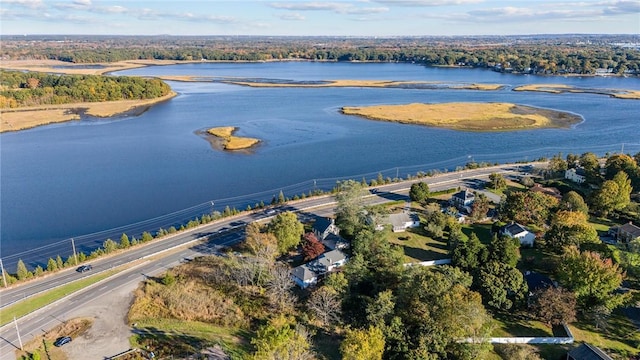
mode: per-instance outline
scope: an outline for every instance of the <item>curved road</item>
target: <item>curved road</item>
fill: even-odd
[[[46,277],[0,291],[0,311],[3,307],[22,301],[28,301],[31,296],[88,276],[126,264],[135,264],[127,270],[122,271],[88,288],[75,293],[55,303],[19,319],[17,323],[22,338],[27,340],[65,320],[71,310],[89,303],[94,299],[108,295],[112,291],[126,285],[137,284],[146,277],[159,274],[187,259],[195,256],[213,253],[222,246],[238,242],[244,237],[243,228],[247,223],[268,219],[274,215],[261,211],[227,218],[151,242],[114,255],[93,261],[93,270],[85,273],[79,273],[72,269],[65,270]],[[423,181],[428,183],[432,191],[436,191],[459,187],[477,188],[480,183],[487,179],[490,173],[497,172],[510,176],[519,172],[519,167],[514,165],[504,165],[444,174],[386,185],[378,186],[375,194],[367,196],[367,203],[374,204],[406,199],[408,191],[412,183]],[[275,212],[290,211],[297,212],[302,221],[315,216],[330,216],[334,211],[335,199],[331,196],[323,196],[290,203],[274,208]],[[14,351],[19,345],[14,322],[0,328],[0,360],[15,358]]]

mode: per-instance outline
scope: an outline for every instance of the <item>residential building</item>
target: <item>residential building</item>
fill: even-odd
[[[574,182],[580,184],[584,183],[586,180],[586,173],[584,169],[580,167],[576,167],[578,168],[571,168],[566,170],[565,173],[565,178]]]
[[[529,189],[529,191],[542,193],[543,194],[556,198],[557,200],[561,200],[562,199],[562,195],[560,191],[557,188],[553,187],[544,187],[539,184],[536,183],[534,186]]]
[[[513,223],[513,222],[501,228],[500,234],[519,239],[521,245],[530,246],[534,245],[535,238],[535,234],[529,231],[523,226],[517,223]]]
[[[312,270],[305,264],[297,267],[291,270],[291,278],[300,288],[304,289],[310,286],[317,284],[318,274]]]
[[[336,249],[327,252],[321,255],[315,260],[307,264],[309,268],[318,273],[321,274],[333,271],[335,269],[344,265],[347,261],[347,255],[341,251]]]
[[[611,235],[619,242],[629,242],[635,240],[640,239],[640,227],[635,225],[631,222],[625,224],[610,228],[609,233]]]
[[[566,360],[614,360],[603,351],[597,347],[584,342],[583,344],[567,353]]]
[[[406,211],[402,211],[401,213],[389,215],[388,221],[392,226],[393,232],[402,232],[409,228],[414,228],[420,226],[420,221],[418,215],[414,213]]]
[[[452,195],[450,202],[454,206],[458,209],[467,211],[467,213],[471,213],[471,206],[475,200],[475,194],[467,189],[466,189]]]
[[[348,249],[350,246],[348,241],[338,235],[331,233],[321,240],[321,242],[325,247],[327,249],[332,250],[337,249],[339,250]]]
[[[335,220],[332,218],[319,217],[314,223],[312,229],[318,240],[322,241],[330,234],[339,235],[339,228],[335,224]]]

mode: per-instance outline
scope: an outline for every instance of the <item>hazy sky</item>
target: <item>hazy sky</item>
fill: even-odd
[[[110,34],[143,35],[165,34],[178,35],[333,35],[372,36],[427,35],[547,34],[552,33],[613,33],[640,34],[640,0],[581,0],[572,1],[530,0],[510,1],[488,0],[386,0],[316,1],[296,0],[292,1],[142,0],[112,1],[104,0],[0,0],[0,30],[2,34]]]

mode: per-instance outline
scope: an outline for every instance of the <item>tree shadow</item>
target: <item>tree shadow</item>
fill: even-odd
[[[431,250],[413,247],[405,246],[404,245],[403,249],[406,256],[422,261],[428,261],[440,259],[443,259],[447,257],[447,255],[442,253]]]

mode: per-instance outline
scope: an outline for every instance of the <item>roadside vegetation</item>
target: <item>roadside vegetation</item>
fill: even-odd
[[[505,103],[452,103],[430,104],[415,103],[403,105],[381,105],[362,107],[342,107],[342,113],[348,115],[357,115],[370,119],[447,128],[451,129],[469,131],[503,131],[545,128],[566,128],[581,121],[581,117],[576,115],[547,109],[534,108],[528,106]]]
[[[53,344],[57,338],[64,336],[69,336],[73,338],[80,336],[90,328],[93,322],[92,318],[76,318],[67,321],[42,334],[36,336],[28,342],[24,344],[24,350],[16,350],[16,357],[21,360],[38,360],[42,359],[57,360],[67,360],[68,357],[62,348],[55,347]]]

